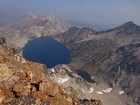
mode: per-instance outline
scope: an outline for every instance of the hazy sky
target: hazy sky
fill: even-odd
[[[107,29],[119,25],[128,21],[133,21],[137,24],[140,25],[140,0],[0,0],[0,18],[3,18],[16,19],[24,15],[25,13],[30,12],[41,14],[45,13],[50,12],[54,13],[61,17],[65,20],[77,23],[94,25],[97,29]]]

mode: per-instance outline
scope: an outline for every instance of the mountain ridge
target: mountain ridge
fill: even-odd
[[[72,67],[76,70],[84,70],[88,72],[93,77],[95,82],[100,84],[104,83],[108,84],[109,87],[114,88],[119,88],[125,91],[124,99],[126,103],[122,104],[122,105],[126,104],[131,103],[131,105],[139,105],[139,97],[140,93],[138,92],[139,90],[138,80],[140,76],[139,72],[140,68],[139,66],[140,64],[139,48],[140,40],[140,26],[136,25],[132,22],[128,22],[124,24],[108,31],[103,32],[95,34],[89,35],[89,37],[87,33],[84,33],[84,36],[79,35],[78,32],[73,31],[71,32],[68,31],[58,35],[56,38],[57,39],[62,42],[66,44],[70,49],[72,53],[72,63],[69,65]],[[133,91],[136,90],[136,92]]]
[[[131,34],[131,32],[129,33],[127,31],[131,30],[132,31],[132,33],[136,31],[136,32],[138,31],[138,34],[140,32],[140,26],[134,23],[133,21],[129,21],[119,26],[118,26],[112,29],[109,29],[110,30],[102,31],[102,32],[99,32],[99,35],[100,33],[106,33],[107,32],[115,31],[116,29],[118,32],[119,30],[123,30],[122,32],[124,32],[124,34]],[[131,29],[131,28],[133,28]],[[119,34],[119,32],[118,33]],[[133,30],[132,29],[133,29]]]
[[[52,31],[53,35],[48,34],[53,38],[63,43],[71,50],[72,56],[72,63],[68,65],[74,71],[79,70],[84,70],[90,74],[92,78],[95,82],[94,86],[100,89],[103,84],[108,85],[103,87],[107,88],[112,89],[112,93],[111,91],[108,95],[104,94],[103,96],[99,96],[104,92],[96,90],[97,93],[93,92],[93,95],[98,98],[99,97],[102,101],[108,105],[112,105],[112,100],[110,103],[106,102],[109,96],[111,99],[115,94],[119,95],[117,101],[122,101],[121,105],[125,105],[129,104],[134,105],[139,105],[140,101],[139,100],[139,76],[140,78],[139,71],[140,60],[139,51],[140,36],[139,31],[140,27],[132,22],[128,22],[122,25],[112,29],[110,31],[100,32],[96,32],[94,29],[87,27],[80,28],[76,27],[70,27],[66,25],[66,30],[61,30],[62,26],[57,29],[57,24],[59,27],[58,21],[53,20],[56,22],[52,23],[49,19],[45,20],[46,16],[42,17],[43,19],[39,19],[33,16],[30,16],[36,19],[32,19],[24,25],[24,24],[15,23],[11,26],[1,27],[0,30],[0,35],[6,37],[11,44],[17,48],[19,47],[21,49],[27,41],[38,37],[42,37],[43,32],[42,25],[43,25],[48,33]],[[59,71],[58,74],[53,74],[56,76],[55,81],[58,82],[56,79],[59,74]],[[116,90],[121,92],[122,94],[115,93]],[[87,94],[87,97],[92,97],[92,95]],[[65,77],[63,81],[68,80]],[[59,82],[63,82],[60,78]],[[68,91],[72,89],[69,87]],[[47,25],[46,27],[46,23],[50,23]],[[18,26],[15,24],[19,24],[19,28]],[[57,30],[54,32],[53,34],[53,30]],[[113,103],[113,104],[117,104],[117,102]],[[19,46],[20,42],[22,44]],[[57,68],[62,68],[61,66]],[[104,88],[103,89],[105,92]]]

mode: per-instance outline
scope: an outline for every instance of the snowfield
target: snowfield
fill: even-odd
[[[124,93],[123,89],[122,91],[119,91],[120,96],[121,95],[124,94]]]
[[[112,88],[108,88],[104,90],[101,90],[105,93],[110,93],[113,89]]]
[[[104,93],[100,91],[95,92],[100,95],[102,95]]]
[[[55,71],[53,67],[52,69],[49,70],[54,73]]]
[[[89,92],[87,93],[93,93],[94,92],[94,88],[92,87],[91,87]]]
[[[65,78],[58,78],[57,82],[60,84],[62,84],[68,81],[69,79],[69,77]]]

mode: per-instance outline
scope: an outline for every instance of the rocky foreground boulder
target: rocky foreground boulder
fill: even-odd
[[[16,53],[16,51],[7,44],[4,38],[1,38],[0,41],[0,105],[101,105],[101,102],[96,100],[79,100],[76,98],[64,92],[64,90],[61,86],[50,79],[49,74],[45,65],[28,61],[23,58]]]

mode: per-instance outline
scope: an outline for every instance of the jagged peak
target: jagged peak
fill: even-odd
[[[140,33],[140,26],[136,25],[133,21],[129,21],[120,26],[114,29],[120,31],[117,33],[122,34],[120,33],[125,34],[136,34]]]
[[[124,24],[134,24],[134,22],[133,21],[129,21]]]
[[[95,29],[94,29],[90,27],[84,27],[80,29],[83,30],[88,30],[94,32],[96,32]]]
[[[96,30],[90,27],[86,27],[78,25],[74,25],[69,29],[73,29],[82,30],[90,30],[94,31]]]
[[[25,21],[31,19],[37,19],[39,17],[31,12],[28,13],[24,15],[26,16],[22,16],[24,17],[20,20]]]
[[[125,23],[121,26],[128,26],[126,27],[131,26],[139,26],[137,25],[132,21],[129,21]]]
[[[70,27],[68,31],[76,30],[80,30],[81,29],[75,26],[71,26],[73,27]]]
[[[33,18],[38,17],[32,12],[28,12],[30,13],[25,14],[25,17],[31,17]]]
[[[82,27],[81,29],[94,30],[92,28],[88,27]]]
[[[53,22],[60,21],[60,18],[54,14],[52,13],[48,13],[39,17],[43,20],[47,20]]]
[[[101,32],[99,33],[104,33],[109,32],[118,31],[115,33],[120,34],[134,34],[132,33],[136,34],[140,33],[140,26],[139,26],[132,21],[129,21],[119,26],[109,30]]]

